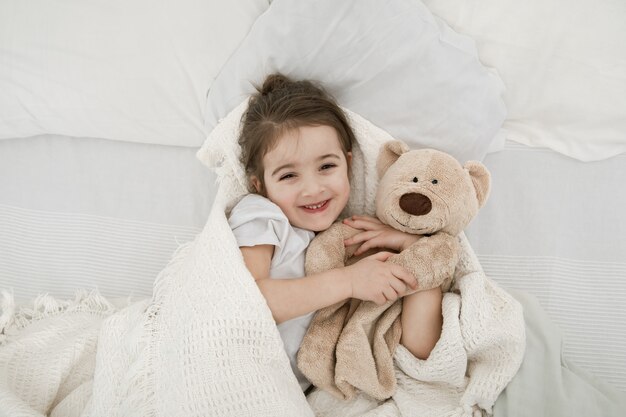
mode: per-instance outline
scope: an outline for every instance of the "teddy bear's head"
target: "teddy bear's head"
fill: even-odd
[[[469,223],[486,200],[490,189],[490,173],[480,162],[471,161],[462,166],[455,158],[446,153],[431,149],[410,150],[407,145],[400,141],[391,141],[382,146],[377,162],[377,170],[380,181],[378,187],[376,199],[376,215],[383,222],[399,230],[415,234],[433,234],[440,231],[455,235],[459,234]]]

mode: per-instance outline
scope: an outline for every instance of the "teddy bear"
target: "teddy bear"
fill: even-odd
[[[460,247],[458,236],[474,217],[487,199],[490,189],[490,174],[484,165],[476,161],[470,161],[462,165],[452,156],[444,152],[432,149],[411,150],[405,143],[395,140],[382,145],[376,164],[376,168],[379,180],[375,202],[376,217],[382,222],[398,230],[420,236],[416,242],[401,252],[391,256],[386,260],[402,266],[417,278],[419,291],[440,286],[444,292],[450,289],[459,256]],[[317,312],[305,336],[298,355],[298,366],[311,382],[342,399],[351,399],[360,390],[381,401],[391,396],[395,389],[395,378],[393,370],[393,354],[400,340],[401,332],[400,314],[402,309],[401,299],[381,305],[375,303],[352,299],[335,304]],[[361,232],[341,222],[337,222],[314,238],[307,251],[305,265],[307,275],[351,264],[374,252],[369,251],[358,257],[352,256],[359,245],[345,247],[344,240]]]

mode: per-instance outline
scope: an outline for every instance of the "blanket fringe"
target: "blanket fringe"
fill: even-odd
[[[60,300],[53,297],[48,294],[42,294],[36,297],[32,302],[32,306],[28,305],[22,306],[17,311],[14,296],[15,295],[7,291],[2,291],[2,298],[0,302],[0,307],[2,310],[0,317],[0,345],[6,344],[8,335],[18,331],[37,321],[47,318],[57,316],[68,313],[83,312],[100,315],[110,315],[118,309],[95,290],[90,292],[85,290],[79,290],[75,292],[74,299],[64,300]]]

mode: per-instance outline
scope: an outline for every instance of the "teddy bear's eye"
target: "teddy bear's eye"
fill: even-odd
[[[437,184],[438,182],[438,180],[436,179],[434,179],[430,182],[433,184]]]
[[[419,182],[418,181],[418,178],[416,177],[414,177],[412,181],[415,183]]]

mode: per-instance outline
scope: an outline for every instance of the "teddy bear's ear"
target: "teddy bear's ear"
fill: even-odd
[[[491,181],[490,174],[486,167],[482,163],[475,161],[469,161],[463,166],[469,173],[473,183],[478,201],[479,208],[483,206],[488,197],[490,191]]]
[[[403,142],[398,140],[394,140],[385,143],[381,148],[377,161],[376,165],[378,176],[380,179],[390,166],[397,161],[400,156],[404,153],[409,151],[411,149]]]

